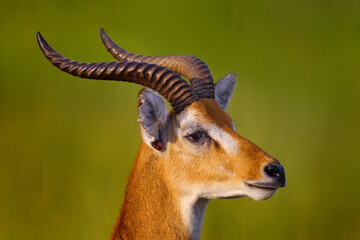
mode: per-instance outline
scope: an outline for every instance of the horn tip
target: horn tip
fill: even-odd
[[[104,29],[101,27],[100,30],[100,36],[103,41],[108,38],[109,38]]]
[[[39,41],[44,40],[40,32],[38,31],[37,30],[36,34],[38,42],[41,42]]]
[[[40,48],[43,53],[47,56],[47,54],[52,52],[53,53],[56,51],[48,44],[39,31],[37,31],[37,41]]]
[[[46,48],[46,46],[48,46],[47,42],[45,40],[39,31],[37,31],[37,41],[41,49],[42,50]]]

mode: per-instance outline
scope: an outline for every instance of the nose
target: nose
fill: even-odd
[[[284,187],[286,185],[285,174],[284,168],[280,165],[281,166],[273,164],[269,164],[265,166],[264,171],[267,175],[280,184],[280,187]]]

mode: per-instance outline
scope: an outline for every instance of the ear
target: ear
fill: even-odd
[[[236,82],[237,78],[235,73],[229,73],[215,84],[215,98],[217,102],[224,111],[227,107],[236,85]]]
[[[169,115],[165,104],[161,97],[155,92],[147,88],[143,88],[140,92],[138,96],[139,102],[139,108],[138,106],[139,113],[139,117],[138,122],[140,123],[141,133],[143,140],[152,148],[158,150],[162,150],[165,146],[166,138],[166,127],[168,123]]]

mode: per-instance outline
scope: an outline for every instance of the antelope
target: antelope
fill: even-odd
[[[142,239],[199,239],[205,210],[210,199],[249,197],[258,200],[268,199],[280,188],[286,185],[284,168],[277,159],[273,158],[255,144],[239,135],[231,118],[225,111],[236,86],[236,75],[232,72],[214,84],[209,68],[202,60],[191,56],[174,56],[154,57],[138,55],[128,52],[116,45],[101,28],[100,35],[106,48],[118,62],[84,63],[71,60],[59,54],[45,41],[41,34],[37,31],[37,40],[41,50],[47,59],[60,70],[81,78],[122,81],[136,83],[146,87],[141,90],[138,96],[138,119],[142,140],[128,181],[122,206],[111,235],[111,240]],[[169,102],[172,108],[169,112],[161,95]]]

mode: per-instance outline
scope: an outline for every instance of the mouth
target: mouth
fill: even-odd
[[[273,181],[245,181],[243,182],[247,189],[247,196],[255,200],[262,201],[260,200],[265,200],[269,198],[274,194],[280,186],[280,184]]]
[[[247,188],[247,195],[255,200],[265,200],[271,197],[276,192],[278,188],[283,187],[287,184],[285,179],[273,178],[268,178],[264,180],[262,180],[244,181],[243,184],[248,187]]]
[[[247,186],[254,187],[266,190],[275,190],[279,188],[279,187],[283,187],[286,186],[282,184],[277,181],[244,181],[244,182]]]

